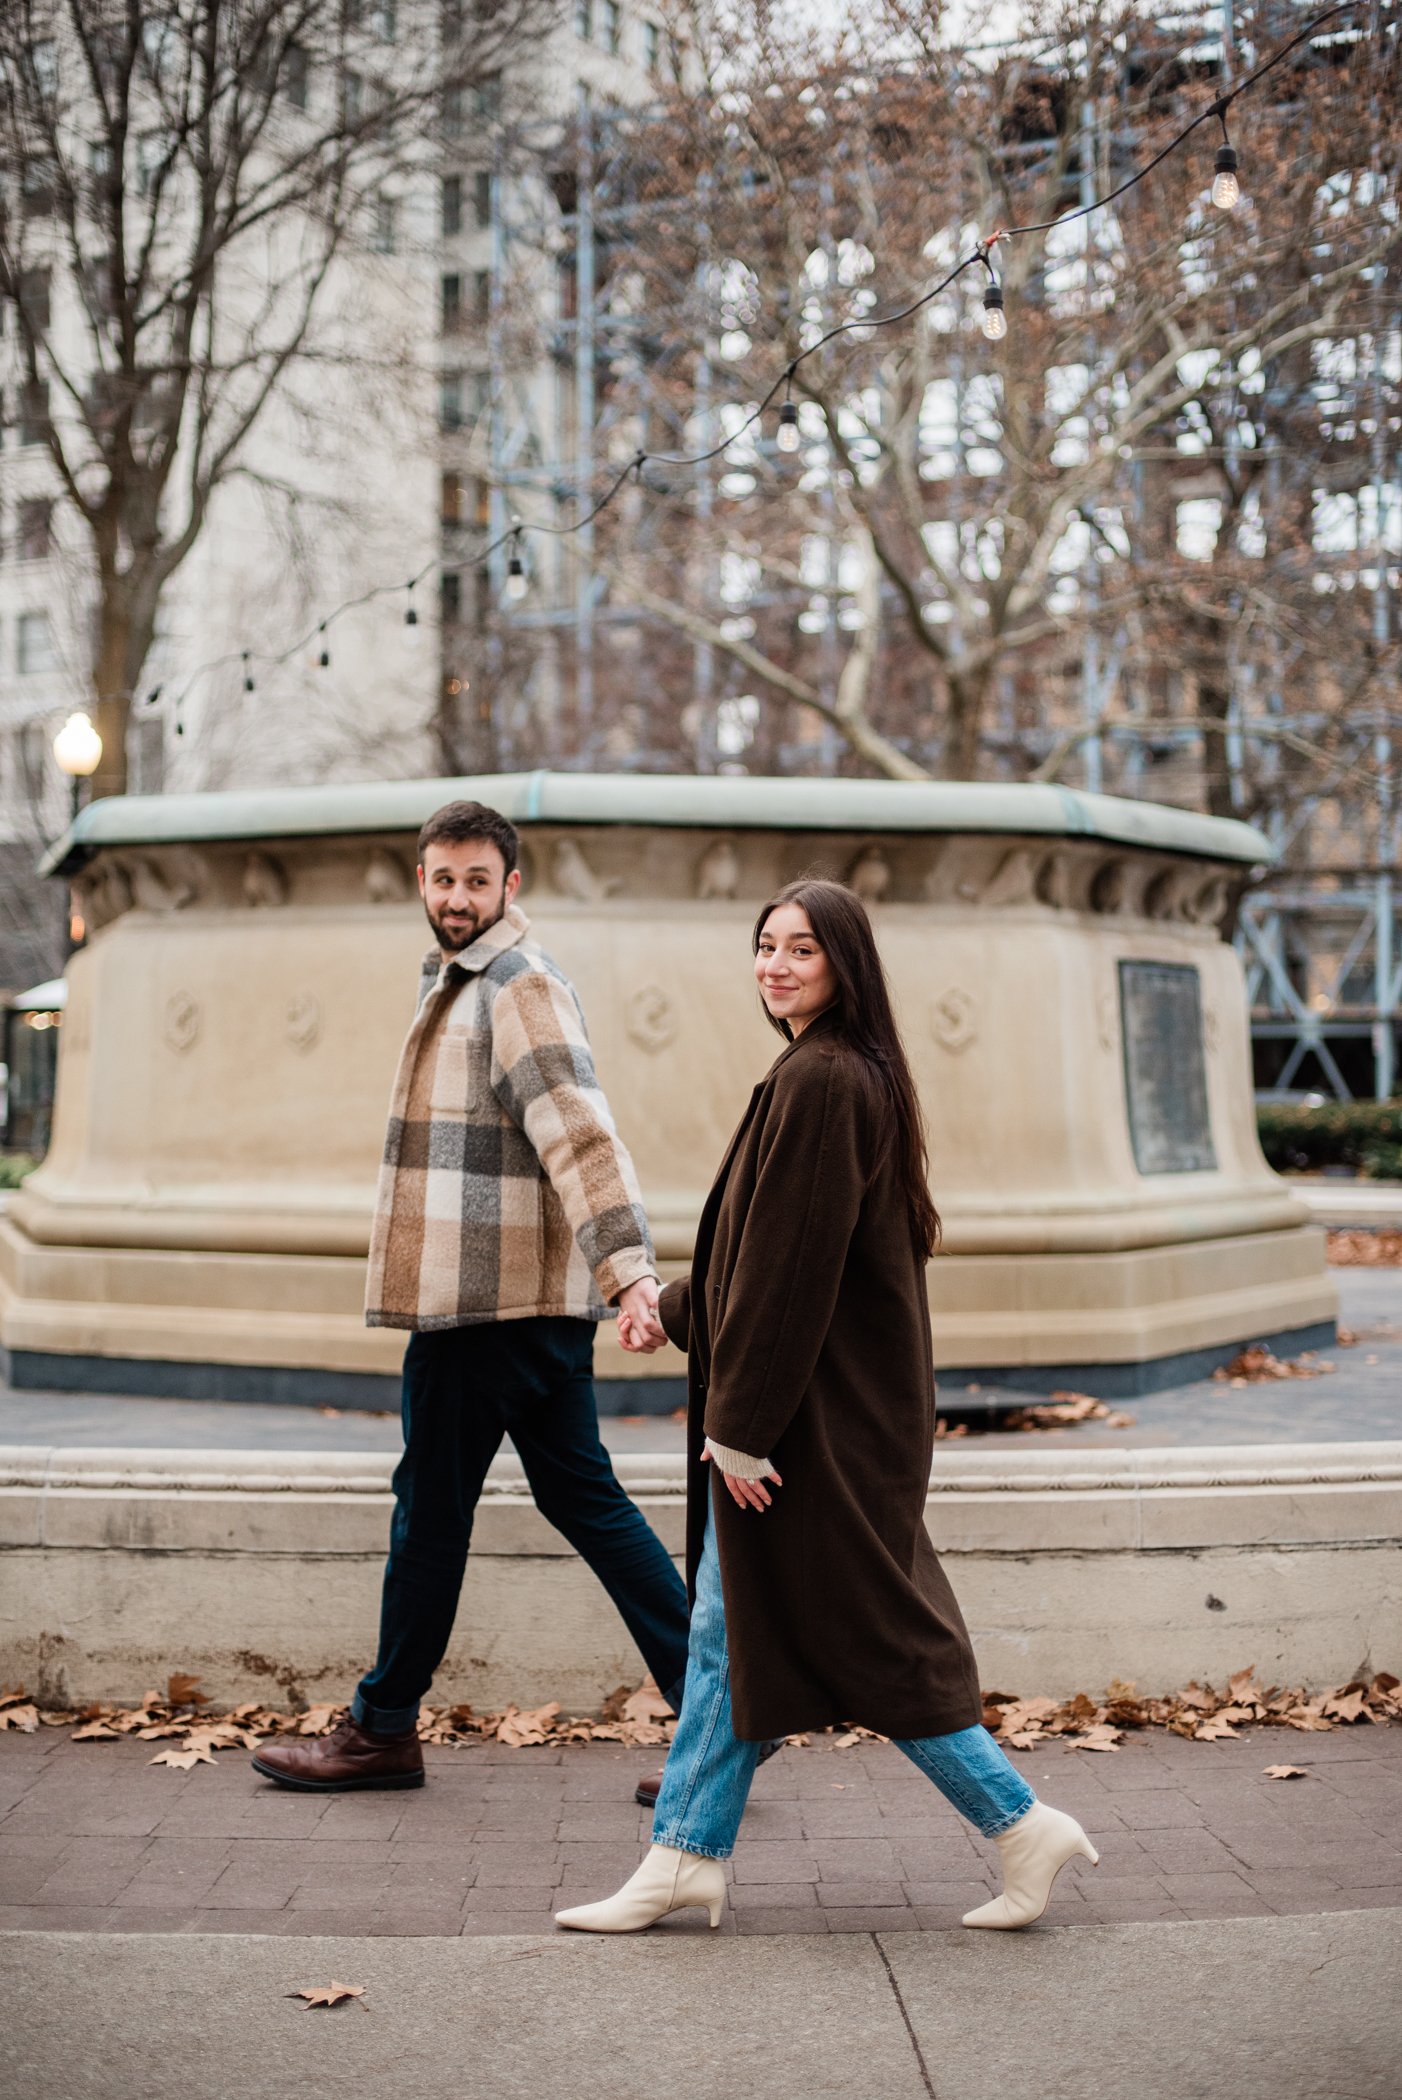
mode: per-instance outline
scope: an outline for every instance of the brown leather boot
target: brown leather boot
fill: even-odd
[[[423,1786],[425,1776],[421,1744],[416,1729],[396,1736],[373,1735],[346,1718],[329,1735],[318,1738],[279,1738],[262,1745],[252,1760],[254,1770],[281,1785],[304,1790],[335,1791],[376,1788],[407,1788]]]

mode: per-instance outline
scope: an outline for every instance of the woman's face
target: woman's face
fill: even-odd
[[[774,1018],[788,1022],[796,1035],[837,997],[837,979],[802,907],[795,902],[778,906],[769,916],[760,935],[755,961],[755,974],[765,1006]]]

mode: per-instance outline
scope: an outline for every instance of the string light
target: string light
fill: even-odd
[[[312,631],[279,655],[261,658],[274,666],[289,661],[320,636],[319,668],[330,667],[326,628],[342,614],[397,590],[412,591],[428,574],[479,567],[504,546],[509,547],[503,602],[518,605],[530,592],[523,550],[525,533],[564,538],[585,530],[609,507],[629,480],[641,483],[644,464],[696,468],[721,456],[765,415],[783,389],[776,443],[787,454],[801,449],[797,410],[789,395],[797,366],[846,334],[864,342],[877,330],[897,325],[933,304],[966,270],[982,265],[990,275],[983,294],[983,333],[991,342],[1005,339],[1008,324],[1002,288],[994,277],[988,256],[996,242],[1051,231],[1106,208],[1147,178],[1206,122],[1219,119],[1224,141],[1216,155],[1211,201],[1219,210],[1230,211],[1240,202],[1239,158],[1227,135],[1225,117],[1232,104],[1335,18],[1354,11],[1364,0],[1338,0],[1306,23],[1240,83],[1198,112],[1151,158],[1104,195],[1049,220],[1000,229],[959,260],[942,279],[906,305],[890,313],[837,323],[794,355],[751,412],[717,444],[699,453],[679,455],[636,453],[583,513],[566,526],[514,519],[508,530],[452,563],[433,559],[405,583],[374,586],[336,607]],[[198,677],[241,658],[247,667],[250,651],[214,658],[191,671],[176,701],[176,734],[184,734],[179,710]],[[413,640],[419,624],[411,596],[404,623]],[[148,705],[156,704],[162,689],[158,686],[148,697]]]
[[[519,604],[528,595],[529,583],[522,558],[521,527],[516,527],[513,532],[503,596],[507,604]]]
[[[419,618],[413,599],[414,581],[407,584],[408,602],[404,616],[404,623],[406,630],[406,638],[411,645],[417,644],[419,637]]]
[[[250,667],[250,652],[246,650],[242,652],[243,672],[243,689],[246,694],[252,694],[255,690],[255,684]]]
[[[1240,201],[1240,186],[1237,172],[1239,164],[1237,152],[1227,140],[1218,149],[1215,160],[1215,170],[1210,199],[1214,206],[1223,211],[1233,211]]]

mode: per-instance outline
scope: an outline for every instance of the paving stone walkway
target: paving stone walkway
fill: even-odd
[[[651,1819],[629,1799],[634,1780],[656,1754],[604,1744],[513,1751],[494,1745],[428,1750],[429,1782],[422,1791],[331,1796],[289,1793],[259,1779],[240,1752],[186,1773],[149,1764],[155,1746],[127,1741],[73,1745],[65,1731],[0,1735],[0,1930],[36,1930],[417,1936],[550,1933],[553,1909],[611,1892],[638,1863]],[[1056,1745],[1018,1754],[1019,1767],[1044,1797],[1081,1818],[1103,1857],[1096,1872],[1077,1863],[1063,1875],[1048,1925],[1091,1925],[1381,1909],[1402,1905],[1402,1727],[1365,1725],[1320,1735],[1263,1729],[1233,1742],[1197,1743],[1148,1731],[1107,1756]],[[843,1751],[821,1737],[810,1748],[785,1751],[759,1774],[736,1858],[724,1932],[759,1935],[949,1929],[996,1885],[994,1856],[893,1748],[875,1743]],[[1311,1777],[1282,1783],[1263,1775],[1272,1762],[1303,1764]],[[701,1913],[688,1913],[662,1930],[704,1931]]]

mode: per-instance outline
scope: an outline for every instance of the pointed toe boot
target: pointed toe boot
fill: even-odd
[[[675,1911],[695,1906],[707,1909],[712,1929],[718,1927],[725,1900],[725,1874],[721,1861],[654,1844],[630,1880],[611,1898],[556,1913],[556,1924],[569,1929],[606,1933],[623,1933],[643,1930]]]
[[[1080,1856],[1098,1865],[1099,1855],[1075,1819],[1038,1801],[1015,1824],[994,1839],[1001,1855],[1004,1884],[1002,1894],[963,1916],[965,1927],[1001,1930],[1015,1930],[1036,1922],[1045,1912],[1057,1874],[1073,1857]]]

